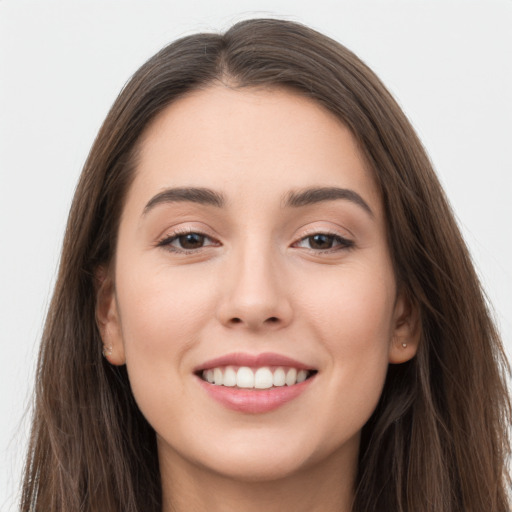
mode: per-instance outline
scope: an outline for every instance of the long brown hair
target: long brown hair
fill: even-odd
[[[274,86],[289,88],[313,99],[336,115],[353,132],[374,174],[385,207],[389,241],[397,282],[418,308],[421,319],[421,343],[416,357],[408,363],[390,366],[382,397],[362,436],[353,512],[435,512],[508,512],[507,488],[510,482],[507,470],[511,409],[504,376],[508,370],[500,339],[490,316],[481,287],[447,201],[424,150],[408,120],[374,73],[342,45],[300,24],[260,18],[239,23],[223,34],[198,34],[180,39],[164,48],[138,70],[117,98],[93,145],[77,187],[68,222],[58,278],[43,334],[36,380],[34,417],[21,503],[21,511],[68,512],[161,512],[161,493],[155,434],[135,404],[125,368],[110,366],[102,357],[102,345],[95,319],[95,271],[112,260],[123,202],[137,166],[137,144],[145,128],[165,106],[188,92],[220,81],[232,87]]]

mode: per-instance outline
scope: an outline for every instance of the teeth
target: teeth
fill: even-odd
[[[224,386],[232,387],[236,386],[237,382],[237,374],[233,368],[228,366],[225,370],[224,374],[223,383]]]
[[[219,368],[215,368],[214,371],[214,384],[218,385],[222,385],[223,383],[223,377],[222,370]]]
[[[273,387],[291,386],[305,381],[310,374],[307,370],[291,368],[286,369],[279,367],[271,369],[270,367],[262,367],[255,369],[248,367],[240,367],[237,369],[229,366],[227,367],[219,367],[203,371],[202,376],[204,380],[212,384],[249,389],[267,389]]]
[[[269,368],[265,367],[257,369],[254,378],[254,387],[257,389],[265,389],[269,388],[273,386],[273,375]]]
[[[286,382],[286,376],[285,372],[283,368],[278,368],[274,371],[273,378],[273,385],[276,386],[284,386]]]
[[[285,382],[287,386],[290,386],[295,384],[296,382],[297,373],[296,369],[292,368],[286,373]]]
[[[236,381],[238,387],[243,388],[254,388],[254,373],[250,368],[246,367],[240,367],[237,372]]]
[[[297,383],[303,382],[307,377],[307,372],[304,370],[300,370],[297,374]]]

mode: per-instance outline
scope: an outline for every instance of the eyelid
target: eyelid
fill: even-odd
[[[304,231],[299,238],[298,237],[294,243],[293,241],[292,247],[301,248],[308,250],[317,254],[333,252],[352,249],[355,245],[355,243],[353,239],[343,235],[338,231],[328,228],[316,227],[314,228],[310,228]],[[304,247],[299,247],[298,244],[315,235],[326,235],[332,237],[339,242],[338,246],[325,249],[315,249]]]
[[[165,234],[157,239],[155,246],[163,248],[173,252],[185,254],[192,253],[197,253],[203,249],[213,246],[220,246],[221,244],[218,240],[209,233],[208,230],[201,228],[196,228],[192,226],[187,226],[185,227],[177,227],[165,231]],[[181,236],[187,235],[188,234],[197,234],[212,242],[202,247],[195,249],[186,249],[172,246],[171,243],[176,240]]]
[[[179,226],[166,230],[164,235],[160,236],[156,241],[154,245],[157,247],[165,248],[173,252],[185,254],[196,253],[209,247],[218,247],[222,245],[220,241],[210,233],[210,230],[203,227],[199,227],[189,225],[185,226]],[[351,249],[355,244],[352,237],[349,238],[336,229],[319,226],[306,228],[295,240],[290,247],[306,249],[317,254],[341,251]],[[326,249],[317,249],[304,247],[300,247],[299,244],[316,235],[325,235],[331,237],[338,242],[336,246]],[[179,237],[189,234],[196,234],[205,238],[209,243],[197,248],[191,249],[176,247],[171,244],[179,238]]]

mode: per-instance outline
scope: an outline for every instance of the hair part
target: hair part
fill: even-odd
[[[35,409],[21,502],[21,511],[160,511],[162,498],[155,435],[134,401],[125,367],[113,367],[101,357],[102,343],[95,320],[97,268],[109,266],[115,256],[117,235],[123,204],[137,168],[139,144],[148,125],[168,105],[189,92],[220,83],[230,87],[284,87],[309,97],[337,116],[353,133],[380,189],[386,215],[389,245],[398,285],[418,309],[421,320],[421,341],[417,357],[401,365],[390,365],[384,391],[375,412],[363,430],[353,512],[395,511],[402,512],[509,511],[506,488],[510,483],[506,463],[510,448],[507,430],[512,416],[504,377],[508,369],[503,349],[467,250],[447,200],[421,144],[403,112],[373,72],[345,47],[305,26],[286,21],[259,19],[237,23],[223,35],[199,34],[183,38],[162,49],[136,72],[115,101],[91,149],[75,194],[67,226],[57,282],[44,329],[36,378]]]

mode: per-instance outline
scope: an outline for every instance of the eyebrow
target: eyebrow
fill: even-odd
[[[361,207],[373,218],[374,214],[367,202],[357,193],[350,189],[335,187],[318,187],[316,188],[309,188],[295,192],[290,192],[286,197],[285,202],[285,206],[296,207],[301,207],[327,201],[338,200],[347,200]]]
[[[179,202],[189,202],[218,207],[224,206],[225,202],[223,195],[208,188],[188,187],[181,187],[177,188],[169,188],[155,195],[146,205],[143,212],[144,216],[152,209],[159,204]]]
[[[361,207],[373,218],[374,216],[373,212],[365,200],[357,193],[350,189],[335,187],[314,187],[296,191],[289,192],[285,197],[284,202],[284,207],[289,207],[298,208],[323,202],[335,200],[347,200]],[[143,212],[144,215],[158,205],[162,204],[178,202],[189,202],[222,208],[226,202],[222,194],[211,189],[199,187],[179,187],[177,188],[169,188],[155,195],[146,205]]]

